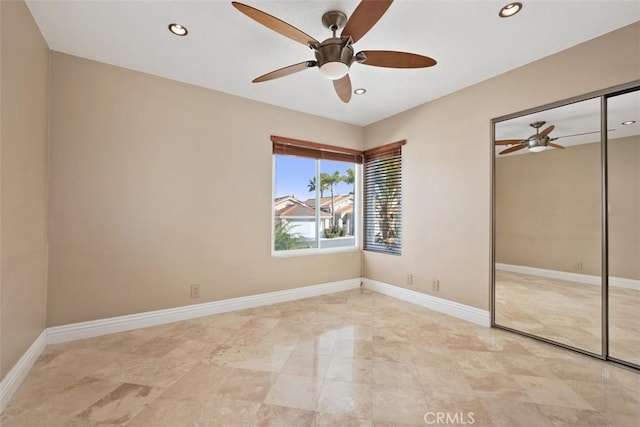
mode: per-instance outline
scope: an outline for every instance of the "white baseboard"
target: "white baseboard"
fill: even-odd
[[[369,279],[363,278],[362,282],[366,288],[411,303],[436,311],[486,327],[491,326],[489,311],[480,309],[418,292],[400,287],[384,283]]]
[[[631,279],[625,278],[614,277],[610,277],[609,282],[609,286],[620,288],[630,289],[640,291],[640,280]]]
[[[49,345],[59,343],[141,328],[239,310],[311,297],[359,288],[361,281],[359,277],[347,280],[303,287],[286,290],[229,299],[173,308],[83,322],[48,328],[47,332]]]
[[[536,276],[585,284],[601,286],[601,277],[599,276],[560,271],[544,269],[526,266],[512,265],[510,264],[496,263],[496,270],[511,272]],[[613,287],[637,290],[640,291],[640,280],[615,277],[609,277],[609,286]]]
[[[45,328],[41,333],[13,367],[0,382],[0,414],[2,412],[26,377],[32,367],[35,363],[42,352],[46,348],[47,342],[47,332]]]

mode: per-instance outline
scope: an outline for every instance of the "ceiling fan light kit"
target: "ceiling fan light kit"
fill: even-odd
[[[319,66],[321,73],[327,78],[331,80],[338,80],[347,75],[349,70],[349,66],[342,62],[338,61],[331,61]]]
[[[391,5],[392,0],[362,0],[348,19],[346,15],[339,11],[328,11],[322,17],[322,24],[332,32],[332,37],[320,42],[300,30],[277,18],[250,6],[237,2],[231,2],[235,8],[250,18],[272,30],[293,40],[306,45],[314,51],[316,61],[307,61],[278,69],[254,79],[253,83],[264,82],[296,73],[316,66],[323,76],[333,81],[334,88],[339,98],[346,103],[350,102],[352,91],[351,81],[348,73],[352,64],[357,63],[365,65],[392,68],[424,68],[436,65],[437,61],[428,57],[411,53],[392,51],[363,51],[355,53],[353,45],[373,27]],[[337,37],[336,32],[342,28],[341,36]]]
[[[350,67],[354,59],[354,54],[351,37],[336,37],[336,31],[344,26],[347,21],[347,17],[344,13],[337,11],[329,11],[323,15],[322,20],[323,25],[333,33],[333,37],[326,40],[321,43],[313,42],[309,43],[309,47],[314,50],[317,64],[322,75],[331,80],[337,80],[342,78],[347,75]]]

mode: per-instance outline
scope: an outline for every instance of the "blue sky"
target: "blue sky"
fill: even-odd
[[[301,200],[305,200],[316,196],[313,192],[309,192],[308,187],[309,182],[315,175],[316,165],[315,167],[316,159],[283,155],[276,155],[275,175],[276,181],[276,189],[275,193],[276,197],[287,195],[294,195]],[[320,171],[331,174],[337,170],[344,175],[349,167],[354,167],[353,163],[349,163],[326,160],[320,160]],[[341,183],[334,187],[334,195],[345,195],[352,191],[352,186],[344,183]],[[324,194],[325,198],[331,194],[327,191]]]

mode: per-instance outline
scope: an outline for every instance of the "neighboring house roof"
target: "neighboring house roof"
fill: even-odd
[[[295,203],[303,203],[294,196],[292,195],[287,195],[285,196],[276,197],[274,200],[275,209],[278,210],[282,209],[287,206],[289,206]]]
[[[276,211],[275,216],[278,217],[315,217],[315,209],[309,207],[301,204],[294,204],[284,208],[280,210]]]
[[[349,204],[353,204],[353,195],[334,195],[334,204],[337,212],[337,206],[349,203]],[[332,199],[329,195],[329,197],[325,197],[321,198],[320,203],[320,207],[330,207],[331,205]],[[315,202],[316,202],[315,198],[311,199],[308,199],[304,201],[305,204],[312,207],[315,207]]]
[[[276,205],[275,218],[315,218],[315,207],[308,204],[297,199],[293,196],[284,196],[273,199]],[[321,211],[321,218],[329,218],[332,216],[328,213]],[[282,206],[285,201],[286,205]],[[278,206],[280,204],[280,209]]]

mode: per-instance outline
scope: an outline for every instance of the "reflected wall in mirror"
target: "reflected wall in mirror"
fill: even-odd
[[[607,115],[608,127],[617,129],[608,133],[607,153],[608,169],[608,186],[609,296],[608,302],[609,310],[609,353],[610,357],[640,365],[640,90],[612,97],[607,99]]]
[[[601,167],[600,98],[595,98],[495,123],[496,156],[495,164],[495,264],[494,306],[495,324],[507,327],[596,354],[602,354],[601,321],[601,255],[602,251],[601,224]]]

